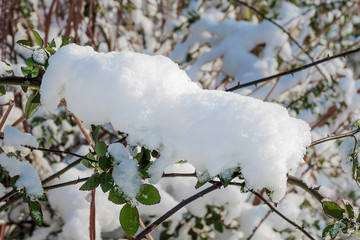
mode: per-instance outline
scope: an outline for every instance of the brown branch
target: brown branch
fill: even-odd
[[[3,127],[12,109],[14,104],[12,100],[9,104],[9,105],[4,115],[1,120],[0,125],[0,132]]]
[[[240,81],[237,86],[232,87],[228,89],[225,90],[228,91],[233,91],[250,86],[254,85],[271,80],[275,78],[277,78],[288,75],[293,74],[297,72],[302,71],[306,69],[331,60],[349,55],[360,51],[360,48],[356,48],[356,49],[348,51],[329,57],[324,58],[315,62],[308,64],[302,66],[288,71],[279,73],[274,75],[256,80],[247,83],[241,84],[240,85]]]
[[[325,137],[312,142],[309,147],[315,146],[315,145],[323,143],[329,141],[343,138],[348,137],[354,136],[356,133],[360,132],[360,127],[358,127],[358,128],[349,132],[341,134]]]
[[[253,236],[254,236],[256,232],[264,221],[266,220],[271,213],[273,211],[269,210],[267,213],[260,221],[255,227],[252,232],[248,237],[246,240],[251,240]]]
[[[223,185],[219,182],[218,182],[194,195],[182,201],[163,215],[145,229],[135,237],[131,239],[138,240],[144,238],[147,233],[149,233],[160,224],[163,222],[172,215],[182,208],[188,204],[201,197],[208,193],[220,188]]]
[[[288,178],[287,183],[293,185],[300,187],[312,196],[319,202],[322,203],[322,200],[326,198],[328,198],[323,194],[319,191],[319,188],[321,187],[312,187],[305,183],[302,179],[292,176],[288,175]]]
[[[36,88],[40,88],[41,83],[41,79],[40,77],[30,78],[15,76],[9,76],[5,77],[0,77],[0,85],[18,85],[32,87]]]
[[[262,196],[255,191],[251,189],[249,189],[249,191],[261,199],[271,210],[277,214],[287,222],[292,225],[296,228],[302,232],[310,239],[315,240],[304,228],[300,226],[296,223],[284,215],[279,211],[268,201]]]

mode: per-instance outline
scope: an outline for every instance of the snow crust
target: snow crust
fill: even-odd
[[[151,149],[157,149],[161,155],[155,162],[150,170],[153,181],[159,180],[164,168],[180,160],[186,160],[194,166],[199,173],[208,173],[211,177],[240,166],[248,186],[257,189],[268,188],[274,191],[273,200],[278,201],[284,196],[286,188],[286,175],[289,170],[297,167],[310,143],[310,127],[303,121],[290,117],[286,109],[277,104],[267,103],[257,99],[227,92],[201,89],[173,62],[169,58],[162,56],[153,56],[130,52],[97,53],[90,47],[83,47],[72,44],[59,49],[49,60],[49,67],[44,75],[40,91],[42,104],[50,111],[54,111],[62,98],[66,98],[69,110],[76,114],[83,121],[85,125],[111,123],[116,130],[120,130],[129,134],[127,141],[131,146],[141,145]]]
[[[41,197],[44,193],[39,176],[38,176],[37,172],[29,162],[25,161],[21,161],[14,157],[7,157],[3,152],[0,156],[0,166],[10,173],[8,174],[12,177],[19,175],[18,179],[15,183],[16,188],[20,190],[21,189],[25,188],[27,194],[31,197],[37,198]]]

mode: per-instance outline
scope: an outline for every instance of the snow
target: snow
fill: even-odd
[[[79,191],[80,184],[78,185],[69,186],[52,190],[47,193],[50,205],[58,212],[64,221],[64,226],[62,226],[62,231],[58,236],[60,240],[85,240],[89,239],[89,231],[87,226],[89,219],[89,211],[90,203],[86,200],[86,196],[90,193],[87,191]],[[107,199],[107,194],[104,194],[100,189],[96,191],[96,239],[101,239],[100,235],[102,231],[111,231],[119,227],[120,227],[119,217],[119,213],[122,206],[114,204]],[[83,171],[73,168],[51,183],[55,184],[72,180],[83,177],[87,177],[93,173],[91,170],[87,169]],[[66,166],[64,163],[54,164],[53,167],[54,172],[57,172]]]
[[[19,174],[19,177],[15,184],[16,188],[20,190],[25,188],[26,192],[29,196],[34,198],[38,198],[42,196],[44,192],[41,183],[40,179],[36,171],[30,163],[26,161],[21,161],[14,157],[7,157],[4,153],[0,153],[0,165],[7,171],[8,171],[10,176],[13,177]]]
[[[20,151],[22,156],[25,156],[29,154],[30,150],[30,149],[27,148],[22,146],[28,146],[36,148],[39,146],[37,141],[36,141],[35,137],[30,134],[26,133],[23,133],[19,130],[9,125],[6,125],[4,129],[4,135],[3,144],[5,152],[11,152]]]
[[[38,63],[42,65],[45,65],[46,63],[47,58],[48,60],[48,56],[47,53],[41,48],[39,48],[32,53],[32,57],[36,63]]]
[[[108,149],[110,154],[114,159],[114,168],[112,174],[114,181],[124,193],[128,198],[128,200],[135,198],[139,191],[141,183],[138,171],[137,161],[131,158],[129,153],[124,146],[120,143],[115,143],[110,145]]]
[[[127,141],[132,146],[142,145],[151,150],[157,149],[162,157],[156,160],[149,171],[154,182],[159,180],[164,168],[180,160],[186,160],[194,166],[199,173],[207,172],[213,177],[229,169],[240,167],[249,187],[257,189],[268,188],[274,191],[273,200],[278,201],[284,196],[286,188],[286,175],[289,170],[298,166],[310,141],[310,127],[301,120],[290,117],[286,109],[279,105],[227,92],[201,89],[171,60],[163,56],[153,56],[130,52],[97,53],[90,47],[83,47],[72,44],[62,48],[49,59],[49,66],[44,76],[40,91],[42,104],[50,111],[54,111],[62,98],[66,98],[69,110],[76,114],[86,125],[111,122],[114,129],[123,131],[129,134]]]

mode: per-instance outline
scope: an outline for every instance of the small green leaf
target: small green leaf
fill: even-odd
[[[48,199],[45,193],[40,197],[39,196],[38,200],[43,201],[48,201]]]
[[[343,219],[343,214],[345,211],[339,205],[334,202],[330,201],[323,201],[322,204],[324,212],[331,218],[337,219],[338,220]]]
[[[83,164],[86,168],[91,169],[95,168],[93,167],[95,166],[91,165],[90,161],[86,160],[87,159],[83,159],[81,160],[81,164]]]
[[[39,67],[35,67],[31,72],[31,76],[30,74],[31,78],[34,78],[38,76],[40,69],[39,71]]]
[[[92,153],[88,153],[87,156],[87,158],[94,160],[95,160],[95,158],[93,154]]]
[[[159,191],[152,185],[148,184],[145,184],[141,185],[139,194],[136,197],[137,200],[141,203],[147,205],[151,205],[156,204],[160,202],[160,196]]]
[[[38,32],[34,30],[31,32],[33,32],[36,42],[38,46],[42,47],[43,43],[43,41]]]
[[[354,211],[352,205],[350,204],[351,203],[345,200],[343,200],[344,208],[345,206],[345,211],[349,219],[350,219],[354,218]]]
[[[41,97],[39,91],[32,100],[31,103],[40,103],[40,99]]]
[[[21,86],[21,87],[25,94],[27,92],[28,88],[27,86]]]
[[[15,176],[11,178],[10,185],[11,187],[16,188],[15,184],[18,179],[19,179],[19,175],[15,175]]]
[[[23,47],[32,49],[33,45],[30,41],[24,40],[18,40],[17,43]]]
[[[92,175],[80,188],[80,190],[92,190],[96,188],[96,186],[97,188],[100,182],[99,177],[99,173],[96,173]]]
[[[114,184],[114,181],[112,175],[109,173],[104,172],[100,174],[100,183],[101,189],[102,189],[104,193],[110,190],[110,188],[111,190]]]
[[[124,205],[120,212],[120,223],[123,229],[129,236],[133,236],[136,232],[138,230],[139,224],[139,214],[137,208],[128,203]]]
[[[30,68],[28,69],[33,69],[34,67],[35,65],[36,67],[36,64],[31,57],[30,57],[26,59],[26,65]]]
[[[95,146],[95,150],[96,154],[98,157],[105,156],[105,155],[107,151],[107,147],[105,143],[103,142],[96,142]]]
[[[101,127],[100,125],[94,126],[96,125],[91,125],[92,133],[92,137],[94,141],[97,141],[98,139],[99,132]]]
[[[62,36],[62,43],[60,47],[61,47],[65,46],[69,44],[69,39],[65,38],[67,37]]]
[[[322,236],[323,239],[326,238],[326,237],[329,233],[330,229],[333,228],[333,224],[327,226],[323,229]]]
[[[52,38],[52,40],[49,44],[48,42],[48,47],[52,48],[57,46],[56,45],[54,38],[53,40]]]
[[[54,49],[48,46],[49,47],[44,48],[52,55],[54,55],[56,52]]]
[[[25,115],[26,119],[29,119],[38,109],[40,105],[40,103],[32,103],[33,100],[35,96],[31,93],[25,106]]]
[[[111,166],[111,159],[110,157],[102,156],[101,156],[99,160],[99,164],[100,168],[104,171],[107,171]]]
[[[333,239],[338,235],[340,231],[346,232],[346,224],[341,221],[338,221],[334,223],[333,227],[329,229],[329,233],[331,238]]]
[[[211,178],[208,172],[206,172],[202,174],[198,177],[198,182],[196,184],[195,188],[197,189],[199,188],[205,184],[209,181],[211,180]]]
[[[119,186],[114,186],[110,191],[108,198],[110,201],[116,204],[123,204],[127,202],[127,201],[124,194],[123,193],[118,187]]]
[[[34,222],[39,226],[41,226],[43,221],[43,215],[41,210],[41,206],[39,202],[35,201],[30,201],[28,204],[30,212],[30,214]]]
[[[31,73],[31,70],[27,67],[21,67],[21,70],[24,77],[30,77]]]
[[[1,95],[5,95],[6,94],[6,90],[4,85],[0,85],[0,93]]]

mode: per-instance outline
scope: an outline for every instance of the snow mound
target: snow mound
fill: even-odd
[[[115,129],[123,131],[129,134],[127,141],[131,145],[141,145],[151,149],[157,149],[161,155],[155,162],[150,170],[153,180],[159,180],[164,168],[180,160],[186,160],[194,166],[199,173],[208,173],[212,176],[240,167],[248,186],[255,189],[268,188],[274,191],[273,200],[278,201],[284,196],[286,189],[286,174],[291,169],[297,167],[311,141],[309,126],[304,121],[290,117],[286,109],[277,104],[267,103],[257,99],[227,92],[201,89],[169,58],[162,56],[153,56],[130,52],[97,53],[90,47],[84,47],[71,44],[60,49],[49,60],[49,66],[43,77],[41,88],[41,102],[49,111],[54,111],[62,98],[66,98],[69,109],[88,125],[111,122]]]

